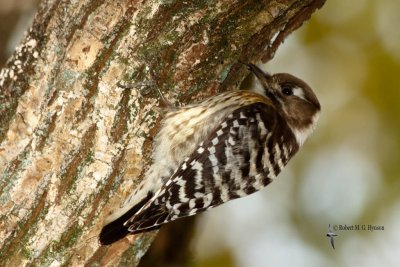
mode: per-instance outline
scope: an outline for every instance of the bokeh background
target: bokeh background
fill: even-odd
[[[279,49],[274,59],[263,68],[271,72],[288,72],[300,77],[309,83],[319,97],[323,109],[317,129],[311,138],[274,183],[259,193],[234,201],[196,217],[195,229],[190,241],[190,267],[216,266],[221,267],[308,266],[400,266],[400,89],[400,0],[374,0],[343,1],[327,0],[325,6],[319,11],[301,28],[291,35]],[[4,64],[32,19],[38,1],[26,0],[0,0],[0,67]],[[336,249],[332,249],[326,236],[329,223],[336,227],[358,225],[383,227],[383,230],[337,230]]]
[[[288,72],[300,77],[309,83],[320,99],[322,111],[318,127],[311,138],[274,183],[260,193],[233,202],[205,214],[199,219],[193,248],[197,257],[207,263],[192,266],[230,266],[251,267],[278,266],[400,266],[400,82],[400,0],[374,0],[344,1],[327,0],[326,4],[307,23],[288,38],[275,57],[264,69],[273,72]],[[384,231],[337,231],[336,250],[331,248],[326,235],[328,224],[339,226],[364,225],[384,226]]]

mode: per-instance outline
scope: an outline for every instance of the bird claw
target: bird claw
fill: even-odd
[[[156,91],[159,97],[159,108],[156,108],[157,111],[164,110],[162,109],[167,109],[171,110],[176,109],[176,108],[171,102],[167,100],[161,91],[159,87],[155,82],[153,78],[149,81],[139,82],[129,84],[121,81],[118,81],[116,85],[121,88],[126,90],[137,89],[145,96],[149,95],[152,91]]]

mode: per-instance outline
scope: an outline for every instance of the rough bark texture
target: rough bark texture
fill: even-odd
[[[0,75],[0,261],[3,266],[38,265],[42,266],[75,265],[136,266],[154,237],[154,233],[131,236],[111,246],[100,246],[97,239],[103,220],[112,209],[118,206],[137,185],[151,160],[151,138],[156,133],[160,116],[153,108],[158,98],[145,83],[138,89],[129,90],[116,86],[118,81],[139,82],[149,81],[152,69],[157,82],[168,98],[184,104],[222,91],[236,89],[248,71],[236,62],[240,59],[253,62],[270,60],[278,46],[289,33],[301,25],[326,0],[210,1],[104,1],[68,1],[44,0],[41,4],[33,25]]]

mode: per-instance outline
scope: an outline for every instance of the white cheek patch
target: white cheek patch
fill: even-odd
[[[301,129],[298,129],[292,128],[292,130],[295,136],[297,143],[301,146],[303,145],[306,140],[311,134],[314,130],[316,126],[317,122],[319,118],[319,112],[318,112],[313,116],[312,121],[312,122],[309,127]]]
[[[304,95],[303,89],[298,87],[294,87],[296,88],[293,88],[293,95],[294,95],[302,99],[307,101],[307,100]]]

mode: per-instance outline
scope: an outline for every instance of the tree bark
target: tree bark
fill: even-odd
[[[324,4],[325,0],[237,1],[231,0],[209,1],[127,1],[85,0],[79,1],[43,0],[32,26],[0,74],[0,238],[0,262],[5,266],[38,265],[50,266],[67,265],[136,266],[154,238],[155,233],[131,236],[110,246],[100,246],[97,237],[106,216],[122,203],[124,199],[137,185],[151,161],[152,138],[159,127],[160,115],[154,108],[158,96],[152,92],[148,81],[153,77],[168,99],[184,104],[213,95],[218,92],[236,89],[248,71],[237,61],[253,62],[270,60],[285,37],[307,20],[313,12]],[[139,84],[137,89],[125,89],[116,85],[120,81]]]

